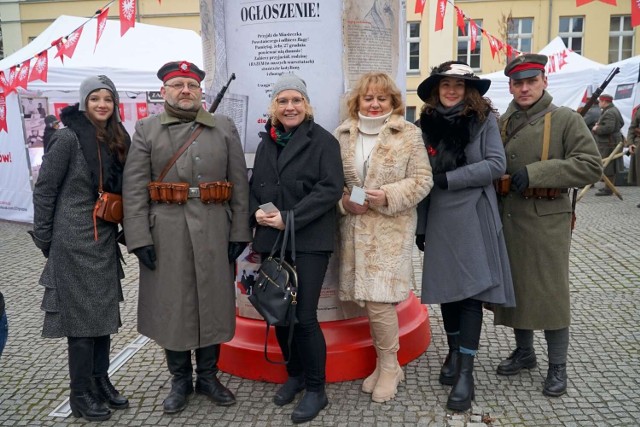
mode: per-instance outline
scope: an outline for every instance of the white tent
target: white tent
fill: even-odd
[[[7,73],[9,68],[35,56],[51,46],[51,42],[70,34],[84,23],[83,31],[72,58],[64,57],[64,64],[59,58],[55,58],[56,48],[49,49],[49,62],[47,82],[38,81],[30,82],[28,88],[30,95],[72,103],[77,102],[79,83],[87,76],[105,74],[113,80],[120,94],[121,100],[139,99],[146,103],[146,91],[159,91],[161,83],[156,76],[157,70],[167,61],[184,60],[203,65],[201,37],[193,31],[142,24],[138,23],[121,38],[118,20],[108,20],[100,41],[95,44],[97,20],[68,16],[60,16],[31,43],[0,62],[0,69]],[[24,126],[18,94],[12,93],[6,97],[6,114],[8,133],[0,131],[0,219],[5,219],[24,222],[33,222],[31,171],[28,152],[33,150],[26,148]],[[135,120],[125,120],[125,126],[132,131]]]
[[[577,108],[581,102],[586,90],[590,87],[598,74],[598,70],[602,69],[604,65],[586,58],[570,50],[565,46],[560,37],[556,37],[538,53],[549,56],[546,72],[549,83],[547,91],[553,96],[555,105]],[[490,79],[493,83],[485,96],[489,97],[500,113],[505,112],[512,98],[509,92],[508,79],[501,70],[481,77]]]

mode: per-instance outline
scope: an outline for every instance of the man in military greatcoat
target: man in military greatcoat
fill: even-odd
[[[549,366],[543,390],[546,396],[560,396],[566,392],[567,384],[566,368],[570,319],[569,282],[569,252],[571,239],[572,205],[567,189],[594,183],[600,178],[602,171],[601,158],[592,135],[581,116],[569,108],[553,106],[551,96],[546,90],[548,82],[545,73],[546,55],[526,54],[514,58],[505,69],[505,75],[509,77],[509,86],[513,99],[500,121],[507,162],[507,172],[511,177],[511,185],[509,193],[499,197],[502,219],[516,298],[516,308],[495,307],[495,323],[514,328],[516,348],[497,368],[498,375],[515,375],[525,368],[530,369],[538,365],[533,344],[534,330],[544,330],[548,351]]]
[[[165,413],[177,413],[187,406],[187,398],[194,390],[192,374],[191,351],[195,349],[196,373],[195,391],[208,397],[220,406],[235,404],[235,397],[217,378],[220,344],[231,340],[235,331],[235,291],[232,264],[251,239],[248,209],[248,181],[245,160],[238,133],[231,119],[221,115],[213,115],[203,109],[201,83],[205,75],[197,66],[186,61],[166,63],[156,74],[162,82],[161,93],[165,101],[164,112],[138,121],[125,166],[123,187],[124,227],[128,250],[139,258],[140,269],[138,313],[138,332],[156,341],[165,351],[168,368],[173,377],[171,389],[163,404]],[[174,156],[183,146],[188,147],[176,160]]]
[[[620,112],[613,103],[613,96],[606,94],[602,94],[598,99],[598,103],[601,110],[601,114],[597,122],[592,128],[601,156],[604,158],[608,157],[614,150],[618,143],[623,140],[623,136],[620,131],[624,124],[623,118]],[[604,175],[609,179],[611,183],[615,183],[615,177],[617,173],[623,170],[622,159],[617,159],[610,162],[604,171]],[[596,196],[609,196],[613,194],[612,190],[605,185],[596,194]]]

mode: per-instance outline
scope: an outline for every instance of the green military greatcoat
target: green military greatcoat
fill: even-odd
[[[512,191],[506,196],[500,197],[500,207],[516,298],[516,308],[495,307],[495,323],[521,329],[542,329],[553,330],[568,327],[570,323],[569,279],[569,254],[571,239],[571,201],[566,191],[554,200],[530,198],[526,199],[520,194]],[[533,188],[558,188],[581,187],[598,181],[602,172],[601,159],[593,137],[580,115],[567,107],[560,107],[553,111],[551,118],[551,134],[548,160],[541,161],[544,120],[543,116],[525,126],[506,144],[507,173],[511,174],[526,166],[529,178],[529,186]],[[528,110],[522,112],[513,100],[506,112],[500,119],[500,128],[505,129],[507,134],[523,122],[529,122],[534,115],[551,105],[552,97],[545,91],[540,100]]]

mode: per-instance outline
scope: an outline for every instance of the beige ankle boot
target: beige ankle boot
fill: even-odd
[[[372,394],[372,400],[375,402],[382,403],[394,398],[397,392],[397,387],[400,382],[404,380],[404,373],[398,362],[396,352],[387,352],[381,353],[380,364],[380,373]]]

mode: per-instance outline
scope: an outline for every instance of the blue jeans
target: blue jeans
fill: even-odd
[[[8,322],[6,313],[5,311],[0,318],[0,356],[1,356],[7,340],[8,334]]]

